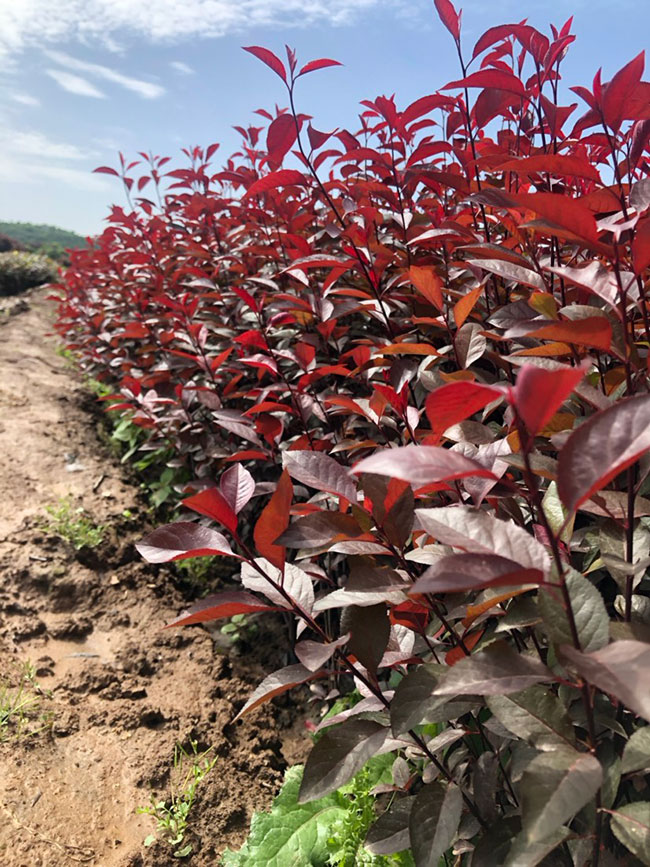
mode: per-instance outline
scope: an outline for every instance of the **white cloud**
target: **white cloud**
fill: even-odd
[[[41,105],[40,100],[28,94],[19,92],[12,92],[9,96],[13,101],[23,105],[31,107],[36,107]]]
[[[45,72],[53,79],[65,90],[71,93],[78,95],[96,98],[105,98],[105,94],[86,79],[63,70],[51,69],[46,69]]]
[[[69,70],[79,71],[118,85],[145,98],[152,99],[162,96],[166,90],[160,85],[131,77],[105,66],[80,60],[60,51],[48,50],[44,53],[51,60]],[[0,10],[2,1],[0,0]]]
[[[86,191],[104,191],[110,188],[105,178],[91,173],[91,168],[77,168],[73,164],[97,158],[97,152],[84,150],[73,144],[52,139],[38,131],[19,131],[6,128],[0,132],[0,179],[11,182],[35,183],[44,178],[61,182],[67,186]],[[72,160],[73,166],[66,165]]]
[[[50,139],[41,133],[34,131],[14,131],[3,132],[0,136],[0,149],[4,152],[13,152],[22,156],[29,156],[46,157],[50,159],[77,160],[84,160],[96,155],[90,151],[84,150],[75,145]]]
[[[389,5],[385,0],[380,4],[379,0],[182,0],[83,0],[0,0],[0,53],[12,54],[27,46],[63,40],[100,41],[105,45],[114,44],[123,34],[134,34],[152,41],[177,41],[192,37],[218,37],[229,33],[266,25],[284,27],[305,27],[321,22],[340,24],[348,23],[369,8]],[[390,5],[396,5],[395,0],[390,0]]]
[[[187,64],[181,61],[173,61],[169,64],[174,70],[180,74],[185,75],[190,75],[194,74],[194,69]]]

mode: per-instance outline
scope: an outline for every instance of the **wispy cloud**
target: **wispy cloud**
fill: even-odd
[[[68,70],[72,70],[116,84],[139,95],[144,98],[153,99],[160,97],[165,93],[165,88],[158,84],[125,75],[107,66],[83,61],[61,51],[48,50],[44,53],[52,61]]]
[[[169,63],[173,70],[180,74],[185,75],[191,75],[195,73],[194,69],[187,64],[181,61],[173,61]]]
[[[37,107],[41,105],[40,100],[26,93],[18,92],[13,92],[9,94],[10,99],[17,103],[27,106],[32,107]]]
[[[79,76],[63,70],[53,69],[45,69],[46,74],[56,81],[64,90],[77,95],[96,98],[105,98],[105,94],[86,79]]]
[[[3,23],[0,33],[0,53],[12,54],[30,45],[41,45],[63,40],[100,41],[107,47],[126,34],[136,34],[149,40],[174,42],[191,37],[217,37],[258,26],[305,27],[316,23],[329,22],[338,25],[348,23],[370,8],[389,5],[379,0],[182,0],[155,0],[58,0],[0,0],[0,19]],[[390,0],[391,7],[397,4]]]

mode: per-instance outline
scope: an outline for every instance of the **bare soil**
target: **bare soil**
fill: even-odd
[[[278,789],[287,763],[300,759],[307,745],[296,709],[288,699],[267,706],[234,725],[230,721],[267,670],[283,663],[280,625],[258,635],[246,655],[229,653],[202,627],[162,630],[188,603],[188,593],[172,570],[143,563],[133,546],[152,522],[138,484],[100,442],[97,416],[80,378],[55,351],[57,339],[50,334],[52,310],[39,289],[0,310],[0,863],[9,867],[65,867],[82,864],[104,867],[162,867],[183,862],[196,867],[216,866],[220,851],[243,841],[253,810],[266,808]],[[199,786],[185,842],[192,842],[192,854],[179,862],[169,845],[161,840],[146,849],[143,841],[156,828],[153,818],[135,812],[152,797],[168,798],[175,744],[189,746],[192,739],[201,751],[213,746],[218,764]],[[96,549],[78,551],[43,528],[44,508],[68,495],[108,531],[104,542]],[[1,726],[2,690],[15,690],[28,662],[34,683],[26,682],[25,695],[34,703],[20,732],[13,723]]]

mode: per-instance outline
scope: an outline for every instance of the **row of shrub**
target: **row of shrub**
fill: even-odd
[[[289,108],[257,112],[259,126],[240,127],[241,149],[215,169],[216,145],[185,150],[186,166],[170,169],[168,158],[148,156],[97,170],[120,178],[129,207],[115,206],[96,247],[76,252],[58,288],[58,330],[88,374],[112,386],[111,411],[125,414],[148,434],[144,449],[169,449],[171,467],[184,469],[186,519],[150,533],[139,549],[152,563],[215,554],[230,558],[243,589],[228,588],[180,616],[175,626],[256,611],[286,610],[296,615],[295,662],[265,678],[239,715],[300,683],[326,696],[355,687],[362,699],[324,722],[302,778],[299,800],[306,805],[344,786],[373,755],[394,754],[391,779],[376,786],[377,820],[367,835],[367,852],[380,859],[408,849],[419,865],[650,864],[650,648],[648,451],[650,447],[648,268],[650,264],[650,83],[643,81],[642,54],[607,81],[573,88],[571,104],[560,71],[572,41],[571,21],[545,35],[527,23],[491,27],[466,54],[458,15],[449,0],[435,0],[439,15],[459,50],[460,72],[443,88],[404,107],[384,95],[362,103],[358,130],[320,131],[298,103],[298,80],[336,62],[325,58],[300,66],[290,48],[284,61],[264,47],[246,49],[274,71]],[[278,855],[266,836],[265,862]]]
[[[0,297],[16,295],[35,287],[53,281],[57,275],[57,266],[55,262],[46,256],[21,250],[12,250],[5,252],[0,252]]]

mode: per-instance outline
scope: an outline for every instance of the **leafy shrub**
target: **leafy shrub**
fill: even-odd
[[[417,867],[453,858],[462,865],[650,864],[650,739],[649,464],[650,436],[648,275],[650,264],[649,82],[644,82],[642,54],[607,81],[574,89],[587,111],[576,119],[560,88],[562,61],[573,39],[570,20],[547,37],[528,24],[502,25],[480,36],[469,62],[461,44],[459,17],[449,0],[435,2],[458,48],[462,76],[401,110],[391,97],[364,101],[359,131],[320,132],[296,104],[296,83],[302,75],[336,64],[324,58],[300,68],[289,48],[286,64],[264,47],[247,48],[280,77],[290,108],[258,113],[268,127],[241,127],[242,147],[219,172],[210,166],[217,147],[187,149],[188,167],[168,170],[166,157],[127,162],[97,170],[121,178],[130,208],[113,207],[109,226],[93,249],[77,252],[59,287],[59,331],[90,374],[113,386],[111,411],[124,413],[147,434],[146,449],[170,449],[170,467],[187,471],[185,508],[199,515],[153,531],[139,547],[152,563],[219,554],[241,567],[242,588],[204,599],[174,622],[178,626],[281,608],[297,617],[296,662],[267,676],[238,715],[303,682],[354,683],[364,700],[343,712],[316,743],[307,761],[297,800],[303,805],[331,796],[377,754],[394,753],[401,768],[367,838],[372,855],[389,855],[410,846]]]
[[[55,279],[57,272],[56,264],[44,256],[18,250],[0,253],[0,296],[6,296],[19,294],[29,289],[51,281]]]
[[[391,783],[391,761],[389,755],[372,759],[345,786],[318,800],[305,804],[299,804],[298,796],[304,768],[300,766],[291,767],[286,773],[284,784],[269,813],[256,813],[253,818],[249,838],[239,851],[226,850],[222,857],[222,867],[264,867],[269,864],[285,865],[294,864],[304,867],[398,867],[412,867],[413,860],[407,851],[388,857],[370,854],[363,847],[365,835],[374,818],[372,789],[377,785]]]

